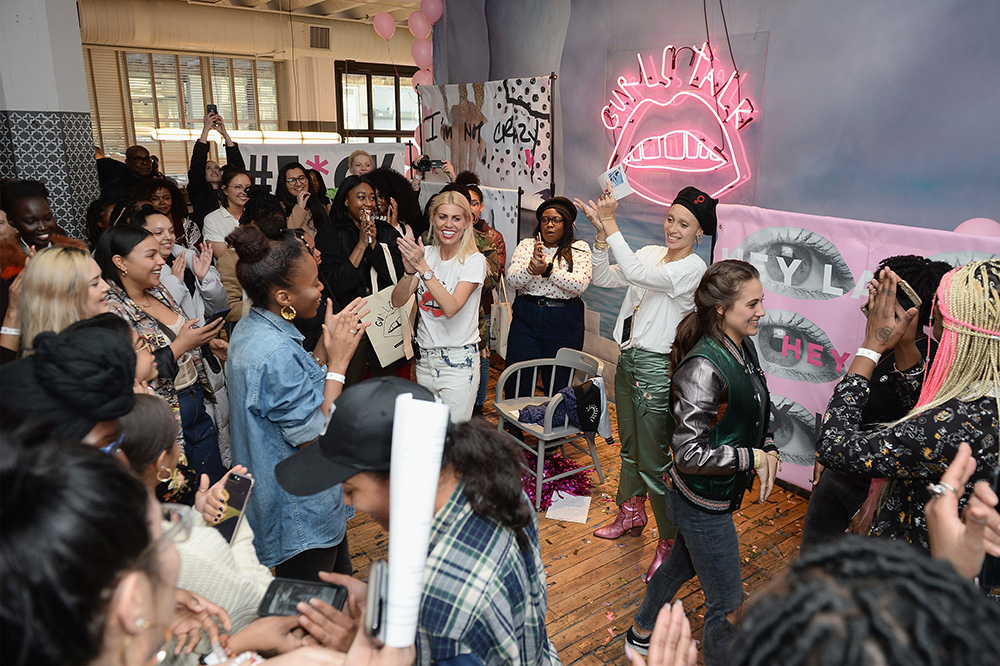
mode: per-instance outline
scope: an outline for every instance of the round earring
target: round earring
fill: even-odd
[[[151,622],[145,619],[139,618],[135,622],[136,627],[145,629],[151,627]]]
[[[173,471],[161,465],[158,471],[156,476],[156,480],[162,483],[170,481],[173,477]],[[166,478],[161,478],[161,471],[166,473]]]
[[[294,307],[290,305],[285,305],[281,310],[281,316],[288,321],[292,321],[296,316],[296,311]]]
[[[703,238],[704,234],[703,232],[699,232],[696,237],[696,241],[698,245],[701,245]]]
[[[127,274],[127,269],[123,270],[122,271],[122,276],[126,276]]]

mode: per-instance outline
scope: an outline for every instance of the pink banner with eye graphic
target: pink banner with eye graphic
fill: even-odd
[[[784,463],[779,477],[797,487],[810,490],[816,439],[824,410],[837,382],[845,375],[864,334],[865,319],[859,308],[867,299],[866,285],[882,258],[912,253],[958,265],[977,260],[1000,257],[1000,241],[995,238],[959,234],[952,232],[770,210],[750,206],[723,204],[718,206],[718,236],[713,260],[742,259],[755,265],[761,273],[767,313],[754,340],[772,397],[771,422]]]

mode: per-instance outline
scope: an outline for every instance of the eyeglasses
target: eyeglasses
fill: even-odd
[[[134,346],[135,351],[147,351],[153,353],[155,349],[152,343],[151,343],[145,338],[140,336]]]
[[[305,176],[300,176],[298,177],[286,177],[286,184],[304,183],[302,184],[308,183],[308,178]]]
[[[483,206],[483,202],[481,201],[477,201],[473,200],[471,204],[472,207],[479,207]]]
[[[249,187],[253,187],[253,185],[248,186],[240,185],[229,185],[226,189],[231,189],[237,192],[241,192],[249,188]]]
[[[105,446],[100,448],[101,452],[111,456],[115,456],[119,450],[124,439],[124,432],[120,432],[118,438]]]
[[[130,161],[142,163],[151,163],[153,159],[153,156],[147,156],[143,157],[138,157],[126,158]]]
[[[162,538],[176,545],[186,542],[191,536],[194,523],[194,511],[190,506],[170,503],[161,503],[160,507],[164,524]]]
[[[563,223],[563,218],[556,216],[558,217],[542,217],[540,220],[541,224],[556,224]]]

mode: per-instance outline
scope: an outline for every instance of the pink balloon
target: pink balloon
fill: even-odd
[[[419,147],[422,139],[422,133],[421,126],[418,125],[415,129],[413,134],[414,142]]]
[[[440,19],[443,14],[444,9],[442,0],[422,0],[420,4],[421,12],[432,25],[436,23]]]
[[[415,90],[418,85],[433,85],[433,74],[427,69],[422,69],[412,76],[412,83]]]
[[[433,63],[433,50],[432,43],[427,39],[419,39],[414,42],[411,48],[411,53],[416,64],[422,69],[430,69]]]
[[[373,18],[373,25],[375,30],[378,35],[387,41],[391,39],[394,34],[396,27],[395,19],[387,12],[378,12]]]
[[[420,11],[416,11],[411,13],[407,21],[409,30],[415,39],[426,39],[429,35],[432,29],[432,25]]]
[[[957,233],[996,237],[1000,237],[1000,223],[988,218],[979,217],[970,219],[958,225],[954,231]]]

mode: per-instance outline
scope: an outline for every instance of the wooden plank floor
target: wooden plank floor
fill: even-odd
[[[596,472],[589,472],[594,485],[587,524],[553,521],[538,513],[542,556],[546,567],[548,591],[547,630],[565,665],[628,664],[623,651],[624,636],[642,600],[646,585],[640,579],[654,556],[657,536],[650,511],[650,524],[639,538],[628,535],[614,541],[594,538],[593,530],[613,519],[617,508],[614,501],[619,475],[619,448],[607,445],[598,437],[598,452],[606,483],[598,485]],[[784,568],[798,553],[802,522],[807,502],[799,496],[778,487],[766,503],[760,504],[746,497],[741,510],[734,515],[740,540],[744,592],[748,597]],[[349,537],[355,575],[367,578],[370,561],[387,557],[388,539],[386,533],[362,515],[349,522]],[[683,587],[677,597],[682,599],[696,639],[700,639],[705,609],[703,594],[696,578]],[[586,456],[569,447],[566,454],[586,465]],[[499,375],[498,365],[491,368],[490,397]],[[489,399],[486,411],[487,421],[497,423]],[[611,406],[612,429],[617,434],[615,412]]]

